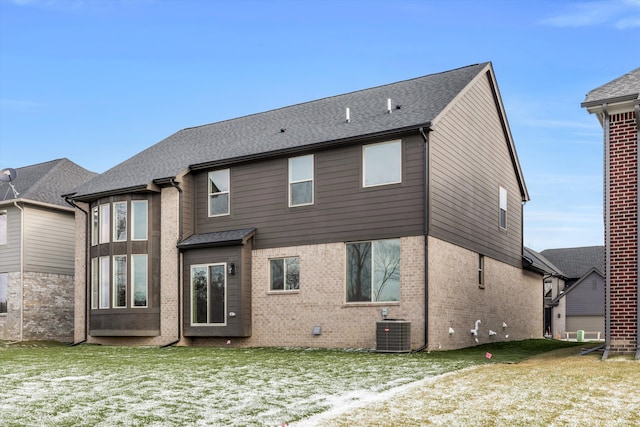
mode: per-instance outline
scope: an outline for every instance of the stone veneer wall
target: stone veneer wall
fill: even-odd
[[[64,342],[73,342],[74,298],[74,276],[43,273],[24,272],[24,291],[23,340],[54,340]]]
[[[21,301],[20,295],[21,291],[20,286],[20,272],[11,272],[7,274],[7,313],[0,314],[0,340],[7,340],[12,341],[20,339],[20,323]]]
[[[32,272],[25,272],[22,287],[23,298],[21,295],[21,284],[19,272],[8,273],[8,309],[6,314],[0,315],[0,340],[52,340],[70,343],[73,339],[74,317],[74,276]],[[22,314],[22,338],[20,333],[21,315],[21,304],[25,304]]]
[[[610,256],[611,260],[610,273],[610,299],[611,303],[610,318],[610,352],[615,353],[629,353],[636,350],[638,313],[637,309],[638,293],[638,214],[637,210],[638,190],[637,163],[638,159],[637,130],[634,111],[610,115],[610,122],[610,195]]]
[[[428,312],[429,350],[442,350],[473,346],[489,342],[541,338],[543,334],[543,283],[542,276],[486,257],[484,267],[484,289],[480,288],[478,282],[478,254],[455,245],[430,237],[428,243],[429,269],[429,303]],[[477,320],[481,320],[476,337],[471,334]],[[494,331],[496,335],[490,335],[489,330]],[[449,328],[454,330],[453,334],[449,333]]]

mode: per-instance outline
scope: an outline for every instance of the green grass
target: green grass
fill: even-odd
[[[577,344],[545,340],[531,340],[485,345],[456,351],[407,354],[384,354],[358,351],[307,349],[259,348],[248,349],[175,347],[164,349],[153,347],[114,347],[87,345],[68,347],[53,343],[31,342],[0,346],[0,426],[42,425],[53,426],[103,425],[108,426],[159,425],[280,425],[326,411],[337,404],[371,395],[425,378],[480,364],[517,363],[533,355]],[[492,354],[491,360],[484,357],[488,351]]]

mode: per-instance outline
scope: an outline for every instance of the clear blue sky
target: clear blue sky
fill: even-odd
[[[182,128],[204,124],[492,60],[531,198],[525,206],[524,244],[536,250],[602,244],[602,130],[596,118],[579,107],[587,92],[640,66],[640,0],[577,1],[347,0],[245,1],[165,0],[0,0],[0,168],[23,166],[65,157],[92,171],[103,172]]]

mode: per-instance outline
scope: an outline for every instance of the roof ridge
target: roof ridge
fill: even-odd
[[[358,93],[400,84],[438,75],[451,73],[465,69],[478,66],[484,66],[490,63],[488,60],[487,62],[471,64],[453,69],[433,73],[406,79],[361,89],[354,90],[347,92],[318,98],[293,104],[253,113],[209,123],[190,127],[184,128],[174,133],[191,130],[242,119],[250,117],[274,112],[292,108],[317,102],[346,96]]]

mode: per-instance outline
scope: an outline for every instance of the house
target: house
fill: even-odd
[[[603,358],[607,358],[610,353],[635,353],[635,358],[640,360],[640,260],[639,254],[640,234],[638,202],[639,198],[640,162],[638,156],[640,117],[640,67],[587,93],[585,100],[581,105],[590,113],[596,115],[604,131],[604,178],[605,274],[605,322],[606,338]]]
[[[556,338],[576,338],[577,330],[585,331],[585,337],[589,339],[600,339],[605,337],[604,301],[604,246],[590,246],[588,247],[564,248],[542,250],[541,255],[556,269],[545,278],[545,330],[550,335]]]
[[[77,254],[76,299],[75,342],[160,345],[300,346],[385,349],[388,337],[399,340],[387,349],[449,349],[497,340],[541,337],[542,327],[540,273],[523,267],[522,206],[529,198],[491,63],[484,63],[179,131],[77,188],[71,198],[77,206]]]
[[[12,169],[3,169],[0,184],[0,340],[57,340],[70,343],[73,339],[74,292],[75,220],[74,209],[60,196],[97,175],[86,170],[67,159],[58,159],[53,161]]]

